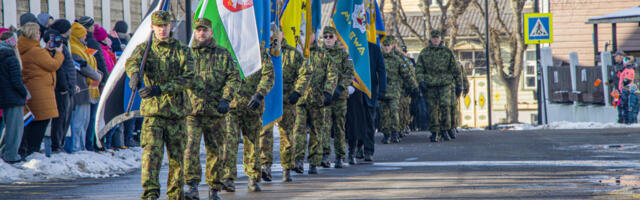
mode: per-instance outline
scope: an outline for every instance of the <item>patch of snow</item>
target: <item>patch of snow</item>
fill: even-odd
[[[627,124],[613,123],[591,122],[575,122],[562,121],[558,122],[552,122],[546,125],[517,124],[504,124],[496,125],[497,130],[550,130],[573,129],[599,129],[622,128],[640,128],[640,124]]]
[[[48,157],[40,153],[35,153],[26,158],[26,162],[17,163],[13,165],[0,161],[0,183],[5,184],[18,183],[41,182],[76,179],[79,178],[99,178],[114,177],[131,172],[140,168],[141,164],[142,148],[130,148],[117,151],[98,152],[82,151],[71,154],[64,153],[54,154]]]

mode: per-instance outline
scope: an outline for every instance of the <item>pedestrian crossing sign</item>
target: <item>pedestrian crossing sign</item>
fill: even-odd
[[[553,32],[552,13],[528,13],[524,15],[524,25],[525,31],[524,36],[525,40],[525,44],[530,44],[553,43]]]

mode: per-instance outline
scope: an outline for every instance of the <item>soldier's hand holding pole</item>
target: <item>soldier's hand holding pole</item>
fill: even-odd
[[[225,99],[221,99],[219,102],[219,103],[217,107],[217,111],[222,114],[226,114],[229,110],[229,100]]]
[[[160,88],[157,86],[146,86],[148,87],[141,88],[139,92],[142,99],[143,98],[148,98],[156,96],[158,96],[162,93]]]
[[[288,98],[288,103],[292,105],[296,104],[301,95],[297,92],[294,91],[294,92],[289,95]]]
[[[257,93],[255,93],[252,97],[249,103],[248,102],[248,107],[253,110],[255,110],[259,107],[261,103],[264,98],[261,94]]]

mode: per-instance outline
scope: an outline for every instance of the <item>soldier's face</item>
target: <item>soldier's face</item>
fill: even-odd
[[[194,33],[194,39],[199,42],[203,42],[208,40],[212,38],[212,32],[209,28],[203,27],[197,27]]]
[[[325,46],[329,47],[333,47],[335,44],[337,40],[337,36],[336,38],[335,34],[329,33],[327,33],[323,35],[324,41],[323,39]]]
[[[394,48],[392,44],[385,44],[385,46],[384,44],[382,48],[385,54],[386,53],[392,52],[390,51]]]
[[[439,36],[437,37],[432,37],[430,40],[432,44],[437,46],[440,45],[441,39]]]
[[[170,34],[171,25],[170,24],[166,24],[164,25],[152,25],[151,27],[154,32],[155,37],[160,40],[163,41],[168,39]]]

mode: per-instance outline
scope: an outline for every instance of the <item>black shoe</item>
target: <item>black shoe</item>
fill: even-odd
[[[226,179],[222,182],[223,186],[223,189],[228,192],[235,192],[235,185],[233,179],[229,178],[230,179]]]
[[[215,189],[210,188],[209,193],[209,200],[221,200],[221,199],[218,195],[218,191],[219,190]]]
[[[193,182],[188,184],[188,189],[185,193],[185,199],[188,200],[199,200],[198,183]]]
[[[251,180],[249,180],[248,185],[248,190],[251,192],[258,192],[262,191],[260,187],[257,183],[257,181]]]
[[[449,141],[450,139],[448,134],[447,131],[441,131],[440,134],[441,136],[444,141]]]
[[[456,139],[456,134],[454,134],[458,131],[455,129],[451,129],[453,130],[449,130],[448,134],[451,139]]]
[[[356,158],[359,159],[364,159],[364,154],[362,149],[358,149],[357,153],[356,154]]]
[[[266,181],[267,182],[271,182],[272,180],[271,172],[271,168],[265,167],[264,166],[261,170],[261,176],[262,180]]]
[[[315,165],[310,165],[310,167],[308,173],[309,174],[318,174],[318,173],[317,169]]]
[[[303,174],[304,172],[304,161],[301,159],[299,159],[295,161],[295,168],[293,169],[296,173]]]
[[[366,154],[364,160],[364,161],[368,162],[372,162],[373,160],[373,159],[372,155]]]
[[[322,158],[321,166],[324,168],[330,168],[331,166],[331,164],[329,160],[330,158],[329,159],[329,154],[324,154]]]
[[[349,154],[349,158],[348,156],[349,162],[348,160],[349,164],[350,165],[356,165],[357,163],[356,159],[355,158],[352,154]]]
[[[138,142],[136,142],[133,138],[129,138],[125,143],[125,146],[130,147],[136,147],[140,146]]]
[[[433,142],[438,142],[438,134],[436,133],[432,133],[432,135],[430,137],[430,141]]]
[[[398,143],[400,142],[400,138],[399,133],[395,132],[396,133],[392,133],[391,140],[392,143]]]
[[[283,174],[282,179],[283,182],[292,182],[292,179],[290,173],[291,173],[290,171],[292,170],[288,169],[284,169],[286,170],[283,170]]]
[[[342,157],[337,156],[334,164],[334,168],[343,168],[343,161]]]
[[[389,134],[383,134],[383,139],[381,141],[382,144],[389,144],[390,142],[390,138]]]

